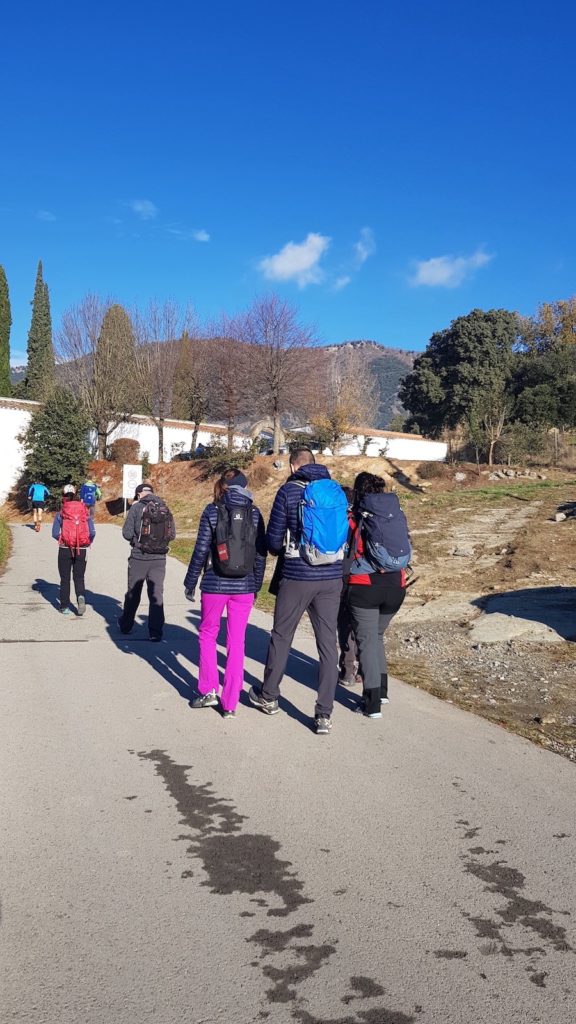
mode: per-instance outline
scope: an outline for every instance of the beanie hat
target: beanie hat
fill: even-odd
[[[232,478],[226,479],[225,484],[226,487],[237,486],[237,487],[246,488],[248,485],[248,480],[242,472],[237,472]]]

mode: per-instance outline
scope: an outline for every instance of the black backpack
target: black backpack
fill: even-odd
[[[230,506],[220,501],[217,505],[217,520],[214,536],[212,566],[217,575],[230,578],[242,578],[250,574],[253,570],[256,552],[256,527],[254,522],[252,501],[244,505]]]
[[[172,514],[168,507],[162,499],[156,497],[145,502],[142,517],[138,546],[143,553],[161,555],[167,554],[170,542],[174,536],[174,522]]]

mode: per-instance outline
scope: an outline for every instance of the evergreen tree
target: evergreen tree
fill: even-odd
[[[48,287],[43,278],[42,261],[38,266],[32,309],[32,317],[28,340],[28,361],[25,385],[27,398],[41,401],[46,399],[54,388],[55,380],[55,359],[52,341],[52,330]]]
[[[0,265],[0,396],[11,396],[10,366],[10,342],[11,312],[7,279],[4,268]]]
[[[64,388],[55,388],[43,407],[35,412],[31,419],[27,429],[20,439],[25,452],[25,476],[27,480],[42,479],[51,490],[58,490],[65,482],[72,481],[78,483],[85,477],[90,456],[90,447],[86,417],[76,399]]]

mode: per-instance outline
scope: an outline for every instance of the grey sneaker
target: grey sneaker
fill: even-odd
[[[352,687],[358,685],[359,679],[355,675],[351,677],[345,677],[339,679],[339,685],[346,687]]]
[[[204,708],[217,706],[219,702],[218,697],[215,691],[212,691],[205,695],[200,695],[190,703],[192,708]]]
[[[222,713],[222,717],[225,719],[233,719],[237,716],[235,711],[227,710],[223,710]]]
[[[314,722],[314,726],[316,734],[321,735],[327,735],[330,733],[332,726],[331,720],[329,716],[316,716]]]
[[[61,614],[65,616],[73,616],[74,613],[70,607],[66,607],[61,609]]]
[[[248,693],[249,699],[252,704],[268,715],[273,715],[279,712],[278,700],[269,701],[264,698],[260,690],[253,687],[251,687]]]
[[[80,595],[77,600],[78,614],[79,616],[83,616],[86,611],[86,603],[84,595]]]
[[[381,705],[389,704],[390,703],[390,699],[387,697],[381,697],[380,701]]]
[[[381,711],[373,712],[367,712],[365,703],[362,699],[357,705],[355,709],[354,708],[355,713],[361,714],[365,717],[372,719],[381,719],[382,715]]]

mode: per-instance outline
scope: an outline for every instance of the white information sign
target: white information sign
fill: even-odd
[[[123,466],[123,484],[122,497],[125,499],[133,499],[136,487],[142,482],[142,465],[126,465]]]

